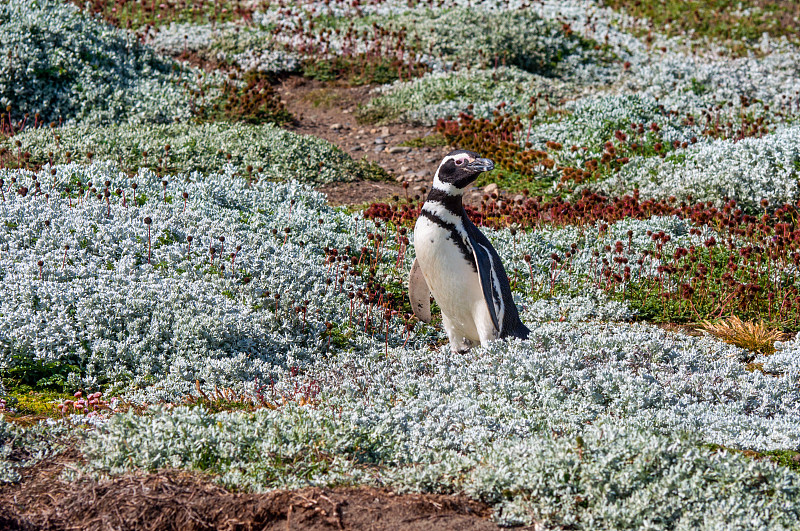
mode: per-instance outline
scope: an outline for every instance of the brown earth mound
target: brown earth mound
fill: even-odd
[[[433,128],[396,123],[381,125],[359,124],[356,117],[359,105],[365,104],[371,97],[372,86],[359,86],[353,87],[334,82],[322,82],[297,76],[287,77],[276,89],[288,110],[297,121],[285,127],[297,133],[313,135],[327,140],[337,145],[354,159],[364,158],[379,165],[393,176],[395,180],[379,182],[330,183],[319,188],[328,195],[330,203],[334,205],[356,205],[389,198],[394,195],[403,196],[402,182],[408,182],[411,190],[424,186],[430,187],[433,175],[443,155],[450,151],[446,146],[413,148],[400,146],[403,142],[418,139],[434,132]]]
[[[499,528],[488,520],[491,511],[486,505],[460,497],[438,495],[396,494],[386,489],[368,488],[309,488],[293,491],[276,491],[264,494],[248,494],[229,492],[201,474],[175,470],[167,470],[146,474],[130,474],[104,481],[85,479],[72,483],[59,479],[63,470],[74,466],[81,458],[75,451],[47,460],[25,471],[21,483],[0,487],[0,530],[101,530],[114,529],[159,530],[417,530],[431,529],[452,530],[486,530]]]

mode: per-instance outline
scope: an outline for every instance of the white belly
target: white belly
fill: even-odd
[[[435,224],[425,217],[420,217],[415,225],[414,238],[416,256],[431,293],[442,311],[445,326],[453,341],[453,335],[476,342],[484,340],[494,330],[477,273],[466,259],[457,244],[450,240],[451,236],[447,230]]]

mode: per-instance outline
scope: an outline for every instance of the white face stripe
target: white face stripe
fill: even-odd
[[[473,157],[472,157],[465,153],[459,153],[459,154],[452,156],[445,157],[441,164],[444,164],[448,159],[452,159],[457,165],[461,165],[474,161]]]
[[[439,178],[439,170],[438,167],[433,180],[433,188],[451,195],[462,195],[465,190],[448,183],[443,182]],[[449,155],[443,158],[439,166],[439,168],[450,160],[455,161],[460,168],[475,160],[474,158],[466,153],[459,153],[454,155]]]
[[[434,178],[432,187],[449,195],[463,195],[464,189],[457,187],[450,183],[445,183],[441,181],[438,177],[438,171]]]

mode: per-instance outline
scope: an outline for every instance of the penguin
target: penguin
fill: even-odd
[[[462,198],[464,191],[483,172],[493,170],[494,162],[472,151],[454,149],[443,158],[434,176],[432,188],[421,209],[413,234],[416,257],[409,276],[409,295],[414,313],[421,321],[430,322],[430,294],[441,308],[443,324],[453,353],[465,353],[477,342],[484,346],[490,341],[508,337],[527,338],[530,331],[521,321],[513,299],[507,275],[498,254],[486,237],[469,219],[463,207]]]

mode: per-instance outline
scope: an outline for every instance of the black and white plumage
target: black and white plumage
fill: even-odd
[[[414,243],[417,257],[412,267],[409,282],[409,294],[415,314],[423,321],[430,321],[430,293],[442,310],[443,323],[453,352],[465,352],[474,343],[479,342],[484,345],[491,340],[508,337],[527,338],[530,331],[521,321],[513,300],[508,279],[499,256],[489,241],[469,219],[462,205],[462,197],[465,190],[481,172],[493,170],[494,162],[468,150],[454,150],[444,157],[434,177],[432,189],[425,201],[414,229]]]

